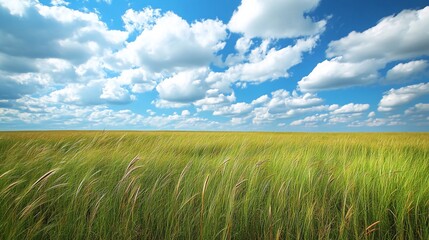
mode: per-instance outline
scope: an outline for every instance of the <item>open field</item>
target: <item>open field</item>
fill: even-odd
[[[13,133],[2,132],[0,136],[0,239],[269,239],[429,239],[429,133],[348,134],[278,133],[212,133],[190,132],[35,132]]]

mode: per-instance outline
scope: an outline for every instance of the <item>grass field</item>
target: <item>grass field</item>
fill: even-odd
[[[213,133],[191,132],[34,132],[10,133],[2,132],[0,136],[0,239],[429,239],[429,133],[344,134],[320,133]]]

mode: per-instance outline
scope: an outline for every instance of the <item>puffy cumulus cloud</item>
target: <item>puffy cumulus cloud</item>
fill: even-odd
[[[102,59],[106,54],[120,48],[128,36],[126,32],[115,30],[109,30],[106,24],[100,20],[97,14],[89,12],[83,12],[66,8],[66,1],[52,1],[52,6],[47,6],[35,1],[0,1],[0,72],[3,79],[0,83],[0,99],[16,99],[30,94],[44,95],[69,83],[84,84],[94,79],[100,79],[106,77]]]
[[[326,112],[337,105],[318,105],[320,106],[305,107],[285,110],[280,112],[273,112],[273,110],[266,106],[262,107],[256,107],[252,112],[253,116],[252,123],[259,125],[264,124],[268,124],[280,119],[288,119],[312,113],[321,112]]]
[[[158,99],[154,100],[150,103],[152,104],[157,108],[181,108],[186,107],[192,105],[189,103],[184,103],[172,102],[162,99]]]
[[[115,111],[111,109],[106,109],[102,108],[95,111],[91,112],[86,119],[96,127],[99,126],[106,126],[113,127],[117,126],[134,125],[143,125],[144,117],[129,110],[123,110]]]
[[[323,99],[319,98],[315,95],[310,93],[300,94],[295,91],[291,92],[281,89],[271,93],[270,95],[263,95],[254,100],[249,103],[241,102],[233,104],[213,105],[208,108],[204,109],[205,110],[213,111],[213,115],[231,117],[236,118],[230,123],[233,125],[238,125],[250,122],[257,125],[263,125],[281,119],[289,118],[300,115],[312,112],[320,112],[338,108],[338,106],[320,105],[323,103]]]
[[[49,94],[48,98],[54,102],[71,104],[76,105],[95,105],[101,102],[100,96],[102,93],[102,84],[98,81],[94,81],[87,84],[69,84],[63,88],[52,92]]]
[[[191,118],[186,118],[177,122],[170,124],[169,130],[170,129],[177,129],[196,130],[219,129],[222,129],[224,126],[220,123],[216,121],[212,121],[206,118],[193,117]]]
[[[247,121],[245,120],[247,119],[234,117],[232,119],[231,117],[230,123],[233,125],[241,125],[246,124]]]
[[[129,91],[116,82],[112,82],[108,81],[104,86],[102,89],[102,92],[100,96],[100,99],[108,101],[110,103],[114,103],[119,104],[128,103],[136,99],[135,95],[130,95]]]
[[[143,9],[143,13],[129,12],[124,16],[126,23],[125,27],[129,29],[142,28],[143,30],[136,38],[135,40],[127,44],[126,48],[119,51],[112,59],[120,62],[112,64],[118,67],[140,66],[150,70],[159,72],[165,70],[172,71],[176,69],[182,69],[202,66],[206,66],[215,59],[215,53],[222,49],[225,45],[224,41],[227,36],[226,27],[221,21],[208,19],[190,24],[180,17],[172,12],[168,12],[160,16],[157,15],[159,10],[147,9]],[[127,15],[137,15],[143,14],[142,20],[135,19]]]
[[[406,115],[416,114],[423,113],[429,113],[429,103],[420,103],[416,104],[412,107],[408,108],[405,112]]]
[[[234,13],[228,24],[228,28],[233,32],[243,33],[247,37],[276,38],[293,38],[303,36],[317,35],[325,30],[326,20],[315,22],[308,14],[318,6],[320,0],[306,0],[302,1],[286,0],[242,0],[241,4]]]
[[[419,103],[405,110],[404,115],[404,117],[406,117],[407,122],[412,122],[414,125],[419,126],[428,126],[429,124],[429,103]]]
[[[336,41],[331,42],[326,52],[328,58],[333,58],[324,61],[316,66],[309,75],[301,79],[298,84],[300,89],[304,91],[316,91],[330,89],[344,88],[353,86],[370,84],[381,78],[379,75],[379,70],[383,69],[387,63],[394,61],[402,61],[429,55],[429,33],[425,30],[429,22],[429,6],[420,10],[405,10],[398,14],[384,18],[375,26],[363,32],[352,32],[347,36]],[[408,74],[406,69],[415,68],[411,72],[416,71],[424,67],[422,62],[416,62],[400,65],[391,71],[387,78],[393,80]]]
[[[177,129],[198,130],[204,130],[212,128],[220,128],[221,124],[218,122],[210,120],[206,118],[194,117],[189,116],[187,110],[183,110],[181,114],[174,113],[170,115],[154,115],[146,117],[143,122],[143,125],[151,127],[154,127],[158,129]]]
[[[5,108],[0,106],[0,121],[3,123],[1,127],[14,126],[19,123],[25,123],[26,129],[41,126],[45,129],[47,128],[58,129],[68,128],[81,129],[103,129],[107,128],[114,129],[146,129],[154,127],[160,129],[189,129],[200,130],[217,127],[218,129],[222,127],[220,123],[204,118],[190,116],[189,110],[183,110],[181,114],[174,113],[169,115],[157,115],[152,111],[148,111],[148,115],[144,115],[136,113],[130,110],[113,110],[104,105],[90,106],[83,106],[60,104],[47,97],[37,98],[26,96],[17,100],[13,100],[12,104],[15,108]]]
[[[263,95],[259,97],[251,102],[251,104],[256,106],[267,103],[270,99],[271,98],[267,96],[269,95]]]
[[[229,54],[225,60],[225,65],[230,66],[235,65],[242,62],[246,60],[246,55],[250,49],[253,43],[253,42],[250,38],[244,37],[242,37],[237,40],[235,46],[235,50],[238,52],[235,54]]]
[[[375,82],[379,77],[378,69],[384,64],[372,59],[360,62],[353,63],[347,62],[342,62],[340,58],[335,58],[330,60],[326,60],[318,64],[309,75],[304,77],[298,82],[298,86],[301,91],[312,92],[321,90],[336,89],[353,86],[370,84]]]
[[[311,51],[316,45],[318,38],[313,36],[312,38],[302,39],[298,40],[295,45],[277,49],[274,47],[269,47],[271,41],[267,40],[262,41],[261,45],[251,50],[246,62],[234,65],[229,68],[223,73],[222,78],[227,81],[232,82],[244,82],[259,83],[270,80],[274,80],[283,77],[288,77],[289,75],[288,70],[292,67],[302,62],[302,53]]]
[[[190,115],[190,111],[186,109],[187,110],[183,110],[181,113],[181,116],[189,116]]]
[[[24,15],[27,9],[28,8],[33,4],[36,2],[33,0],[12,1],[5,0],[0,0],[0,6],[8,10],[11,14],[16,16],[20,16]]]
[[[315,114],[317,115],[309,116],[305,117],[304,119],[296,120],[290,123],[291,126],[295,126],[302,125],[309,127],[313,126],[317,126],[319,122],[327,122],[327,120],[328,114]]]
[[[375,127],[388,126],[392,127],[393,126],[399,126],[408,124],[404,120],[403,122],[401,115],[393,115],[383,118],[379,118],[369,117],[368,119],[364,120],[358,120],[354,121],[347,125],[350,127]]]
[[[242,37],[236,41],[235,48],[238,52],[240,54],[244,54],[248,52],[250,48],[253,43],[253,42],[250,38]]]
[[[0,44],[0,52],[9,56],[34,59],[40,59],[57,58],[67,60],[75,64],[80,64],[86,62],[91,56],[103,54],[106,48],[119,47],[126,39],[129,34],[116,30],[109,30],[106,24],[99,20],[99,17],[94,13],[85,13],[62,6],[46,6],[33,1],[22,10],[22,15],[14,15],[4,2],[0,2]]]
[[[193,102],[200,99],[204,98],[209,87],[205,81],[206,78],[209,72],[207,68],[200,68],[200,69],[184,71],[176,74],[171,77],[166,79],[159,83],[156,89],[158,92],[161,99],[166,100],[171,102],[186,103]]]
[[[27,94],[31,94],[44,88],[48,87],[52,80],[51,80],[50,76],[45,74],[31,73],[10,74],[0,71],[0,99],[17,99]]]
[[[271,93],[272,97],[265,105],[269,108],[269,112],[274,113],[279,113],[288,111],[294,109],[313,107],[313,106],[320,105],[323,101],[323,99],[317,97],[315,94],[307,93],[303,95],[299,95],[295,90],[291,93],[285,90],[281,89]],[[258,99],[254,100],[258,102]]]
[[[70,3],[64,0],[51,0],[51,5],[58,6],[65,5],[63,6],[68,6]]]
[[[428,61],[424,60],[415,60],[417,61],[412,61],[405,63],[400,63],[396,65],[387,72],[386,77],[386,82],[397,83],[407,82],[423,77],[427,77],[428,75],[428,70],[427,70],[429,65]]]
[[[162,78],[161,74],[152,73],[148,72],[143,69],[137,68],[139,69],[131,69],[122,71],[119,76],[111,78],[104,78],[96,80],[92,80],[85,83],[71,83],[67,84],[62,88],[54,90],[45,97],[50,99],[51,101],[60,103],[78,105],[91,105],[114,104],[126,104],[136,100],[137,97],[131,93],[142,93],[153,90],[156,85],[156,81]]]
[[[334,114],[338,114],[355,113],[362,112],[368,110],[370,106],[369,104],[359,104],[349,103],[337,109],[332,112]]]
[[[235,93],[233,92],[230,94],[225,94],[216,89],[211,89],[209,90],[208,90],[206,95],[203,99],[195,101],[193,104],[197,109],[198,112],[205,111],[214,111],[219,108],[230,105],[231,104],[236,101]]]
[[[111,79],[111,81],[114,81],[121,85],[125,85],[130,86],[133,93],[142,93],[147,92],[153,90],[159,81],[165,77],[162,73],[156,73],[148,71],[142,68],[136,68],[134,69],[128,69],[121,72],[119,76]]]
[[[347,36],[339,40],[330,43],[327,52],[327,57],[343,56],[345,61],[354,62],[364,61],[370,59],[379,59],[385,62],[413,58],[424,55],[429,55],[429,33],[426,29],[429,22],[429,6],[419,10],[405,10],[396,15],[391,16],[384,18],[375,26],[361,33],[353,31]]]
[[[112,104],[125,104],[130,102],[136,99],[135,95],[130,94],[128,90],[116,82],[108,79],[101,80],[97,80],[91,81],[87,84],[77,83],[68,84],[63,88],[52,92],[47,96],[43,97],[50,101],[58,103],[62,103],[76,105],[89,105]]]
[[[128,110],[115,111],[109,109],[105,106],[83,106],[60,104],[47,97],[37,98],[26,96],[20,99],[14,100],[12,104],[14,108],[0,108],[0,115],[4,114],[5,118],[1,119],[3,125],[7,125],[16,124],[21,122],[26,123],[25,127],[32,127],[36,125],[46,128],[62,129],[71,127],[84,129],[89,128],[120,126],[125,127],[126,126],[137,125],[143,117]]]
[[[397,89],[392,89],[386,92],[379,103],[378,111],[385,111],[383,112],[391,111],[398,107],[409,103],[418,98],[429,94],[429,83],[421,83],[417,84],[411,85]]]
[[[49,59],[27,59],[22,62],[20,58],[14,57],[9,57],[6,55],[0,53],[0,72],[3,77],[8,79],[18,85],[34,85],[32,93],[40,88],[36,87],[36,86],[48,88],[55,84],[63,84],[73,82],[85,82],[94,78],[103,78],[106,74],[102,71],[100,71],[99,64],[95,64],[94,58],[89,59],[86,63],[76,67],[67,60],[51,58]],[[20,89],[14,89],[19,93]]]
[[[326,111],[327,113],[320,114],[320,113],[313,115],[305,117],[306,118],[296,120],[290,123],[291,126],[296,126],[300,125],[307,126],[319,126],[324,124],[333,125],[339,124],[350,123],[362,117],[364,112],[369,109],[369,104],[360,104],[350,103],[342,106],[341,107],[336,104],[328,106],[327,105],[324,109],[320,109],[320,111]]]
[[[228,105],[235,102],[236,98],[234,93],[230,87],[230,83],[223,83],[214,79],[213,74],[208,68],[199,68],[180,72],[179,72],[170,77],[163,80],[157,85],[156,89],[159,94],[159,99],[152,102],[156,107],[171,108],[179,108],[193,104],[197,109],[197,111],[212,111],[222,106]]]
[[[125,25],[124,27],[128,32],[139,31],[141,32],[143,29],[152,27],[155,23],[155,20],[161,16],[161,10],[159,9],[154,9],[150,7],[146,8],[145,8],[141,11],[136,11],[132,9],[128,9],[122,17],[122,19]]]
[[[229,106],[226,106],[216,109],[213,113],[214,116],[237,116],[242,115],[248,113],[252,110],[252,105],[247,103],[241,102],[239,103],[233,104]]]
[[[229,95],[222,93],[217,89],[211,89],[209,90],[208,90],[205,98],[194,102],[195,107],[196,106],[213,105],[222,105],[222,104],[235,102],[236,99],[234,91]]]

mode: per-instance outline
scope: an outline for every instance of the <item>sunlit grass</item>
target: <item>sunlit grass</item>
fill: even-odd
[[[24,133],[0,133],[0,239],[257,239],[429,239],[429,133],[346,134],[260,133],[142,132],[28,132]]]

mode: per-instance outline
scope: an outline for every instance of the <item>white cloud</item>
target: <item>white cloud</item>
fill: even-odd
[[[224,74],[224,78],[228,79],[231,82],[242,81],[247,82],[260,83],[269,80],[274,80],[283,77],[288,77],[289,75],[288,70],[292,67],[302,62],[302,56],[304,52],[310,51],[315,47],[318,37],[303,39],[298,40],[295,45],[282,48],[277,50],[275,47],[268,49],[269,41],[263,41],[259,47],[253,49],[249,57],[249,62],[235,65],[229,68]]]
[[[162,99],[152,100],[151,104],[155,105],[156,108],[179,108],[186,107],[190,105],[190,103],[184,103],[172,102]]]
[[[95,0],[98,2],[103,2],[110,5],[112,2],[112,0]]]
[[[251,39],[250,38],[242,37],[238,39],[236,43],[235,48],[240,54],[244,54],[248,52],[250,48],[253,43]]]
[[[8,123],[16,123],[23,122],[28,126],[39,125],[43,128],[48,128],[59,129],[71,127],[85,128],[98,127],[108,127],[117,126],[128,127],[139,124],[142,120],[142,116],[134,113],[128,110],[115,111],[109,109],[105,106],[81,106],[60,104],[47,97],[35,98],[26,96],[13,102],[15,109],[10,109],[0,108],[0,115],[4,115],[6,118],[1,119],[3,124]]]
[[[328,118],[328,114],[316,114],[316,115],[305,117],[305,118],[300,120],[296,120],[290,123],[291,126],[305,125],[306,126],[315,126],[320,122],[326,122]]]
[[[376,117],[374,116],[376,115],[374,111],[371,111],[368,115],[369,119],[370,118]]]
[[[344,123],[348,123],[356,119],[361,117],[362,115],[361,111],[356,113],[344,114],[338,115],[334,115],[330,116],[329,121],[328,119],[328,124],[332,125]]]
[[[77,10],[73,10],[66,7],[66,1],[52,1],[53,6],[47,6],[35,1],[0,1],[0,71],[4,81],[0,81],[0,98],[16,99],[27,94],[45,95],[50,91],[60,88],[69,83],[75,83],[84,84],[95,79],[101,79],[105,77],[104,66],[102,58],[108,53],[122,46],[128,35],[125,31],[109,30],[106,24],[100,20],[97,14],[89,12],[85,13]],[[9,91],[9,94],[4,94],[3,91]]]
[[[379,78],[378,70],[382,65],[381,63],[373,59],[354,63],[342,62],[340,58],[335,58],[330,60],[326,60],[318,64],[309,75],[301,79],[298,83],[299,89],[302,91],[310,92],[331,89],[335,89],[359,85],[365,85],[373,83]]]
[[[198,111],[212,111],[220,107],[231,103],[236,100],[235,95],[229,85],[217,80],[213,75],[214,73],[210,72],[208,68],[199,68],[180,72],[179,72],[168,78],[160,82],[156,88],[159,94],[160,99],[154,102],[157,106],[168,107],[182,107],[191,103],[196,106]]]
[[[102,93],[102,83],[93,81],[87,84],[88,85],[82,84],[69,84],[65,87],[59,90],[54,91],[49,94],[49,98],[54,102],[71,104],[80,105],[95,105],[100,103],[100,98],[99,98]]]
[[[26,13],[27,9],[35,2],[32,0],[24,0],[16,1],[4,0],[0,0],[0,6],[7,9],[12,15],[22,16]]]
[[[330,43],[327,52],[328,57],[342,56],[345,61],[354,62],[364,61],[370,59],[379,59],[388,62],[397,60],[408,59],[424,55],[429,55],[429,33],[426,29],[429,22],[429,6],[419,10],[405,10],[396,15],[390,16],[383,19],[375,26],[361,33],[357,32],[352,32],[347,36],[339,40]]]
[[[393,61],[406,60],[429,55],[429,32],[425,30],[429,22],[429,7],[419,10],[405,10],[397,15],[390,16],[383,19],[375,26],[363,32],[352,32],[347,36],[339,40],[331,42],[326,52],[328,57],[333,59],[323,61],[316,66],[310,74],[299,81],[299,88],[303,91],[316,91],[330,89],[344,88],[354,86],[371,84],[380,79],[379,70],[384,68],[386,64]],[[403,74],[404,67],[409,67],[414,64],[409,65],[401,65],[390,73],[391,77],[401,69]]]
[[[204,98],[208,89],[208,84],[204,81],[208,74],[208,68],[199,68],[201,69],[191,70],[180,72],[167,79],[163,80],[156,88],[159,94],[160,98],[168,101],[182,103],[187,103],[195,101]]]
[[[328,106],[321,106],[317,107],[319,111],[330,111],[327,113],[317,114],[310,116],[291,122],[290,126],[296,126],[300,125],[316,127],[324,124],[335,125],[335,124],[350,123],[361,117],[363,112],[369,109],[369,104],[360,104],[350,103],[340,107],[336,104]],[[314,110],[312,111],[302,111],[305,112],[315,112]]]
[[[142,68],[131,69],[123,70],[118,77],[111,79],[123,85],[131,86],[132,92],[136,93],[140,93],[147,92],[153,90],[159,81],[164,78],[163,74],[150,72]]]
[[[233,104],[229,106],[225,106],[218,109],[213,112],[213,115],[216,116],[237,116],[242,115],[248,113],[252,110],[252,105],[247,103],[241,102],[239,103]]]
[[[116,82],[108,81],[104,86],[102,89],[102,92],[100,96],[100,99],[106,100],[110,103],[116,103],[120,104],[124,103],[128,103],[135,100],[137,98],[133,95],[130,95],[129,91]]]
[[[34,2],[26,8],[23,16],[16,16],[11,12],[7,12],[0,7],[2,18],[0,25],[0,35],[5,37],[0,37],[0,52],[7,55],[24,58],[40,59],[57,58],[66,60],[76,64],[81,64],[87,61],[91,57],[95,55],[101,55],[107,49],[114,47],[118,47],[124,42],[127,37],[127,33],[115,30],[108,30],[106,24],[100,21],[98,16],[94,13],[85,13],[62,6],[54,6],[50,7]]]
[[[306,108],[314,106],[319,105],[324,101],[320,98],[313,94],[307,93],[303,95],[299,95],[295,90],[291,93],[285,90],[281,89],[271,93],[272,97],[265,106],[269,107],[268,108],[270,113],[283,113],[293,109]]]
[[[148,116],[144,116],[133,112],[130,110],[114,110],[110,109],[106,106],[82,106],[59,104],[46,97],[36,98],[26,96],[20,99],[14,101],[15,109],[4,108],[0,107],[0,121],[4,124],[14,124],[24,122],[26,127],[31,127],[38,126],[47,129],[61,129],[65,128],[88,129],[145,129],[154,127],[160,129],[193,129],[197,130],[215,128],[220,129],[221,125],[217,122],[209,120],[205,118],[194,117],[190,117],[190,112],[184,109],[181,114],[174,113],[170,115],[157,115],[152,111],[148,111]]]
[[[353,121],[353,122],[347,125],[350,127],[371,127],[390,126],[397,126],[406,125],[406,123],[402,120],[400,115],[392,115],[385,118],[370,118],[362,121],[362,120]]]
[[[415,104],[415,106],[408,108],[405,112],[406,115],[416,114],[423,113],[429,113],[429,103],[417,103],[419,104]]]
[[[130,125],[138,125],[143,123],[144,119],[143,115],[136,114],[129,110],[122,110],[116,111],[109,109],[101,109],[97,111],[91,112],[87,118],[91,122],[96,126],[124,126],[125,124]]]
[[[266,107],[256,107],[252,112],[252,123],[258,125],[267,124],[272,122],[276,119],[274,115],[270,113],[268,108]]]
[[[429,94],[429,83],[421,83],[412,85],[411,85],[397,89],[392,89],[385,93],[381,100],[379,104],[378,111],[393,111],[396,107],[404,105],[418,98]]]
[[[253,43],[253,42],[250,38],[242,37],[237,40],[235,45],[235,49],[237,52],[237,54],[229,54],[226,59],[225,62],[226,65],[229,66],[235,65],[242,62],[246,60],[246,55],[250,49]]]
[[[337,109],[332,112],[334,114],[343,114],[356,113],[365,111],[369,109],[369,104],[359,104],[349,103]]]
[[[51,4],[55,6],[59,6],[63,5],[66,6],[70,4],[70,3],[64,0],[51,0]]]
[[[229,95],[219,92],[219,90],[215,89],[211,89],[209,90],[208,90],[206,95],[203,99],[195,101],[193,104],[197,107],[197,111],[214,111],[219,108],[225,106],[226,106],[236,101],[235,93],[233,92]]]
[[[229,29],[233,32],[243,33],[247,37],[276,38],[291,38],[305,36],[316,35],[324,31],[326,20],[322,20],[315,23],[310,16],[306,15],[319,5],[319,0],[306,0],[302,1],[286,0],[242,0],[241,4],[234,13],[228,25]]]
[[[267,96],[269,95],[263,95],[256,99],[251,102],[252,105],[257,105],[266,103],[271,99]]]
[[[225,101],[223,104],[219,104],[204,106],[206,110],[213,111],[213,115],[218,116],[224,116],[237,118],[231,123],[236,124],[246,122],[251,119],[253,124],[260,125],[273,122],[279,119],[291,118],[291,117],[311,112],[329,111],[338,108],[338,106],[321,105],[323,99],[317,97],[316,95],[308,93],[304,94],[300,94],[295,91],[291,93],[285,90],[281,89],[271,93],[271,97],[267,95],[263,95],[249,103],[242,102],[234,104],[229,103]]]
[[[194,117],[190,117],[185,114],[180,114],[174,113],[170,115],[154,116],[156,115],[146,117],[143,121],[142,125],[148,126],[155,127],[159,129],[190,129],[194,130],[209,129],[215,127],[219,128],[219,122],[211,121],[205,118]]]
[[[46,74],[32,73],[28,73],[10,74],[0,71],[0,99],[17,99],[27,94],[31,94],[35,92],[45,88],[49,88],[49,85],[53,82],[50,76]]]
[[[181,116],[189,116],[190,115],[190,111],[188,110],[184,110],[181,112]]]
[[[96,80],[92,81],[86,84],[76,83],[68,84],[63,88],[52,92],[47,96],[45,98],[53,102],[59,103],[63,103],[75,105],[87,105],[114,104],[125,104],[135,100],[136,98],[134,95],[130,94],[128,90],[113,80],[111,79],[104,79],[100,80]]]
[[[122,17],[122,19],[125,25],[125,29],[129,32],[137,31],[141,32],[143,29],[147,29],[152,27],[155,23],[155,20],[161,16],[161,12],[160,9],[154,9],[150,7],[146,7],[148,8],[145,8],[141,11],[136,11],[132,9],[128,9]]]
[[[225,45],[224,41],[227,36],[226,27],[220,20],[212,20],[196,21],[190,25],[183,19],[172,12],[168,12],[159,17],[156,14],[158,10],[147,9],[143,9],[143,13],[134,12],[133,14],[151,15],[144,12],[154,11],[152,18],[156,19],[142,20],[143,24],[138,20],[134,20],[126,14],[124,17],[129,30],[136,28],[143,28],[142,32],[137,37],[134,41],[127,44],[126,48],[118,52],[114,58],[117,61],[124,62],[115,67],[134,66],[140,66],[155,71],[171,70],[206,66],[215,59],[215,53],[222,49]],[[145,24],[151,26],[144,28]]]
[[[386,73],[386,81],[388,82],[397,83],[408,82],[418,78],[425,77],[429,76],[428,75],[427,70],[429,65],[428,61],[424,60],[415,60],[417,61],[413,61],[405,63],[400,63],[396,65]]]
[[[231,95],[226,95],[222,93],[215,89],[212,89],[207,91],[207,94],[205,98],[194,102],[194,104],[197,106],[210,105],[217,105],[227,103],[231,103],[235,101],[236,99],[234,92],[233,91]]]
[[[247,122],[245,118],[241,118],[233,117],[230,121],[232,125],[241,125],[246,123]]]

